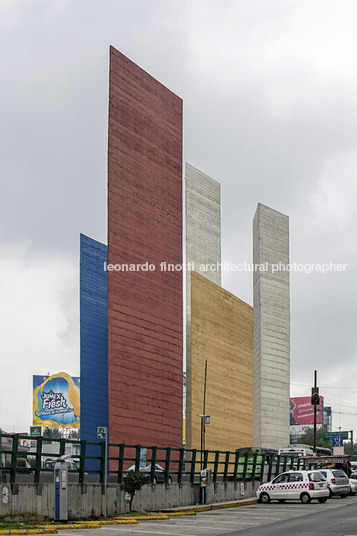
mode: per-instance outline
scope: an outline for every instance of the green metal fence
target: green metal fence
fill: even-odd
[[[108,474],[109,482],[122,483],[128,468],[132,467],[137,471],[151,464],[151,468],[148,473],[151,481],[155,481],[156,463],[163,469],[164,482],[168,483],[172,480],[180,484],[184,482],[194,483],[199,481],[200,471],[203,467],[212,469],[212,482],[245,481],[268,481],[278,474],[292,468],[303,469],[299,459],[279,456],[262,452],[254,452],[250,449],[231,451],[218,451],[189,449],[167,448],[153,446],[131,445],[108,443]],[[95,442],[23,436],[16,434],[0,434],[0,460],[6,458],[6,466],[1,467],[2,472],[8,473],[10,482],[16,482],[19,474],[28,473],[32,474],[34,483],[39,483],[42,471],[52,472],[54,470],[44,468],[44,460],[49,457],[53,459],[66,453],[66,447],[76,445],[77,454],[72,455],[72,459],[76,460],[77,469],[70,471],[78,474],[78,483],[83,483],[88,475],[96,475],[100,483],[104,483],[105,463],[105,442]],[[49,443],[58,444],[57,453],[49,452]],[[33,445],[27,448],[23,446],[24,441]],[[21,464],[20,460],[26,460],[26,468]],[[143,460],[143,451],[145,455]]]

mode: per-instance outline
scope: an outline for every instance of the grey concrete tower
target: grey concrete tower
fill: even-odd
[[[290,352],[290,281],[289,272],[283,269],[289,262],[289,217],[262,204],[258,204],[253,223],[253,263],[269,270],[254,270],[254,292],[253,296],[254,318],[254,421],[253,429],[254,446],[277,449],[289,443]]]
[[[186,231],[186,263],[191,265],[194,270],[221,287],[221,200],[220,183],[190,165],[186,163],[185,178]],[[186,277],[186,356],[187,390],[190,393],[191,363],[191,273],[187,270]],[[186,445],[189,449],[191,445],[191,423],[186,421]],[[217,270],[200,270],[200,264],[219,265]],[[186,413],[191,414],[189,406]],[[186,403],[189,404],[189,396]]]

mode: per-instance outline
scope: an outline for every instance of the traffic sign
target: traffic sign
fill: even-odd
[[[343,441],[342,434],[336,434],[332,436],[332,447],[343,447]]]
[[[100,439],[106,439],[107,429],[106,427],[97,427],[97,438]]]
[[[343,431],[339,432],[328,432],[323,435],[323,439],[326,440],[332,440],[334,436],[342,436],[340,437],[344,440],[347,440],[348,438],[349,432],[347,431]]]

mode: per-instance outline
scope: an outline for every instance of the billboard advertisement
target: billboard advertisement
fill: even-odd
[[[298,425],[313,424],[314,420],[314,407],[311,403],[311,396],[301,397],[290,398],[290,425]],[[318,424],[322,424],[322,416],[323,412],[322,408],[323,400],[320,396],[320,403],[317,407],[317,416],[316,421]]]
[[[80,378],[71,376],[63,372],[49,376],[33,376],[33,426],[58,427],[69,427],[80,428]]]
[[[313,424],[307,424],[303,425],[291,425],[290,428],[290,434],[292,438],[293,442],[306,433],[308,430],[313,429]],[[321,428],[323,424],[317,424],[317,429]]]

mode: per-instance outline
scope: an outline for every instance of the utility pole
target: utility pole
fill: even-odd
[[[319,389],[317,386],[317,372],[315,369],[314,374],[314,387],[312,388],[311,399],[311,403],[314,407],[314,439],[313,450],[315,454],[316,452],[316,444],[317,422],[317,406],[320,404]]]
[[[207,360],[205,360],[205,370],[204,385],[204,389],[203,408],[203,415],[205,416],[203,420],[203,450],[205,450],[205,438],[206,412],[206,395],[207,375]]]
[[[353,438],[353,430],[350,430],[351,444],[351,459],[353,455],[353,445],[354,447]]]
[[[205,362],[204,389],[203,390],[203,413],[202,415],[198,415],[201,419],[201,469],[205,468],[204,467],[203,451],[205,450],[205,426],[207,422],[208,417],[205,412],[206,406],[206,395],[207,373],[207,359]]]

